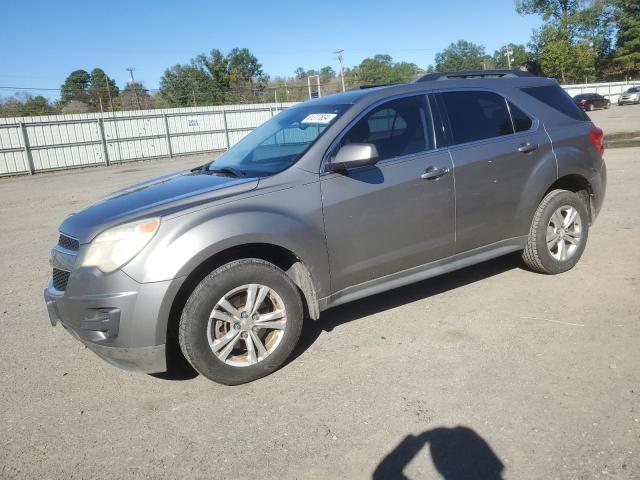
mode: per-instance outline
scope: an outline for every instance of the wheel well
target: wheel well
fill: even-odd
[[[594,193],[591,185],[585,177],[577,174],[570,174],[557,179],[548,189],[543,196],[543,199],[550,191],[558,189],[567,190],[578,194],[584,200],[591,222],[592,216],[591,195]]]
[[[184,306],[191,293],[200,282],[204,278],[215,269],[231,261],[247,258],[257,258],[272,263],[287,273],[300,290],[306,315],[314,319],[319,318],[319,308],[314,284],[306,267],[294,253],[282,247],[270,244],[259,243],[239,245],[217,253],[207,259],[195,268],[187,277],[181,286],[173,301],[168,319],[167,332],[167,363],[181,356],[177,342],[179,321]]]

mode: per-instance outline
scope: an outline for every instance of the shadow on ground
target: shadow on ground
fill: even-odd
[[[512,254],[430,279],[386,292],[340,306],[334,308],[323,313],[319,321],[307,321],[304,330],[297,346],[287,363],[291,363],[308,349],[323,332],[330,332],[339,325],[423,299],[476,282],[521,266],[521,261],[519,255]],[[188,380],[197,377],[198,373],[191,367],[178,350],[177,340],[167,343],[168,364],[170,368],[169,372],[153,375],[154,377],[166,380]]]
[[[378,464],[372,476],[373,480],[385,480],[389,479],[400,480],[407,479],[403,472],[404,468],[417,456],[424,447],[428,444],[434,467],[442,476],[446,480],[501,480],[504,468],[504,464],[493,451],[487,442],[472,429],[462,426],[451,428],[437,428],[423,432],[419,435],[408,435]]]
[[[352,321],[446,292],[505,272],[523,266],[519,254],[512,254],[413,284],[342,305],[322,313],[319,321],[307,321],[298,345],[288,362],[292,362],[309,348],[323,332],[330,332],[335,328],[345,323]]]

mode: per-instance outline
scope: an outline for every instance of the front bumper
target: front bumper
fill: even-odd
[[[120,271],[105,275],[95,269],[80,269],[72,272],[65,292],[56,290],[51,281],[44,291],[44,298],[52,326],[61,323],[69,333],[110,364],[126,370],[133,370],[151,373],[163,372],[167,370],[166,350],[166,326],[168,311],[163,306],[167,297],[171,295],[173,282],[138,283]]]

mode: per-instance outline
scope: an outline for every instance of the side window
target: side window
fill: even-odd
[[[513,125],[516,132],[520,132],[529,130],[532,126],[532,119],[526,114],[521,110],[510,102],[508,102],[511,115],[513,121]]]
[[[507,109],[506,100],[501,96],[491,92],[473,91],[460,91],[458,92],[445,92],[441,94],[450,121],[454,143],[458,144],[511,134],[513,133],[513,127],[509,113]]]
[[[521,88],[523,92],[531,96],[537,100],[573,119],[581,121],[588,121],[589,117],[583,111],[561,87],[556,85],[548,85],[550,86],[531,87]]]
[[[378,106],[357,122],[345,135],[341,141],[341,145],[352,143],[371,143],[375,145],[378,151],[380,160],[392,158],[422,152],[433,148],[433,136],[431,123],[425,95],[419,95],[390,101]]]

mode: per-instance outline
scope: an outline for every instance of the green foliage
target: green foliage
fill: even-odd
[[[262,67],[255,56],[247,49],[234,48],[226,56],[218,49],[212,50],[209,55],[201,54],[192,59],[190,63],[185,65],[176,65],[166,70],[160,81],[159,99],[160,105],[173,107],[184,106],[210,105],[239,102],[255,101],[268,82],[268,76],[264,74]]]
[[[109,107],[109,99],[112,99],[118,96],[119,90],[113,79],[109,78],[103,70],[99,68],[95,68],[91,71],[90,78],[90,84],[87,90],[90,105],[99,110],[101,103],[103,110],[107,110]]]
[[[618,1],[618,9],[615,15],[618,25],[618,30],[616,36],[616,48],[613,58],[613,62],[614,68],[622,71],[626,75],[640,75],[640,3],[635,3],[628,1]]]
[[[506,45],[512,53],[511,54],[511,68],[516,69],[523,64],[531,59],[531,54],[526,49],[525,45],[509,43],[511,44]],[[506,55],[506,48],[504,48],[495,51],[492,59],[493,63],[493,68],[502,69],[508,69],[509,65]]]
[[[113,97],[117,96],[119,92],[114,80],[109,78],[101,68],[95,68],[89,73],[84,70],[77,70],[71,73],[67,78],[61,88],[61,93],[60,104],[63,108],[73,101],[77,103],[73,110],[79,110],[77,104],[83,104],[87,106],[87,111],[99,111],[101,102],[104,110],[108,108],[109,93]]]
[[[593,79],[595,72],[595,57],[593,49],[589,46],[585,44],[581,44],[573,45],[565,40],[557,40],[548,43],[543,47],[540,58],[541,65],[545,75],[558,79],[563,83],[579,83],[589,78]]]
[[[371,58],[366,58],[353,70],[345,73],[346,78],[351,77],[351,80],[357,79],[358,83],[362,85],[368,85],[394,83],[408,82],[420,71],[416,64],[404,62],[394,63],[391,55],[378,54]]]
[[[16,117],[40,115],[48,115],[57,113],[56,107],[48,102],[50,101],[42,96],[33,96],[27,92],[22,94],[18,94],[0,101],[0,116],[7,117]]]
[[[459,40],[451,44],[441,52],[438,52],[435,56],[435,67],[437,71],[445,72],[447,71],[478,70],[483,69],[488,58],[485,52],[484,46],[479,45],[463,40]]]
[[[89,97],[88,90],[91,83],[91,76],[87,71],[80,69],[72,72],[67,78],[61,88],[61,93],[60,104],[63,106],[74,100],[89,104]]]

